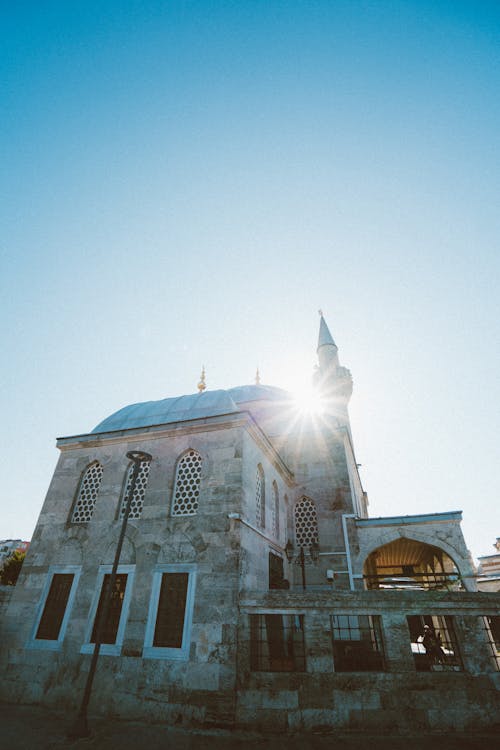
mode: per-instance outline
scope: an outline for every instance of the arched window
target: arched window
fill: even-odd
[[[88,466],[83,475],[80,483],[78,495],[73,511],[71,521],[73,523],[86,523],[91,519],[99,489],[103,471],[101,464],[97,460]]]
[[[262,466],[259,464],[257,468],[256,481],[256,524],[262,528],[265,528],[265,478]]]
[[[192,515],[196,514],[198,508],[202,461],[202,457],[197,451],[190,449],[179,458],[177,465],[172,505],[172,515],[177,516]]]
[[[150,461],[142,461],[140,464],[133,495],[131,502],[129,514],[129,519],[139,519],[142,513],[145,491],[147,486],[150,467]],[[118,518],[122,520],[124,516],[132,480],[135,464],[133,462],[129,467]]]
[[[296,542],[297,547],[308,548],[314,543],[319,544],[318,533],[318,528],[316,506],[310,498],[304,497],[295,505],[294,513]]]
[[[280,529],[279,506],[279,494],[277,482],[274,480],[272,485],[273,491],[272,521],[272,532],[275,538],[279,538]]]

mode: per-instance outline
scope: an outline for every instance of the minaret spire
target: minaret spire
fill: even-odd
[[[326,322],[323,315],[323,311],[320,309],[318,312],[320,316],[320,325],[318,341],[318,350],[321,346],[332,345],[337,349],[337,347]]]
[[[320,318],[320,322],[317,351],[320,369],[325,370],[335,368],[339,366],[338,355],[338,348],[331,334],[323,315],[323,312],[320,308],[319,312]]]
[[[348,369],[340,365],[338,355],[338,348],[331,334],[321,309],[319,310],[320,322],[317,351],[319,367],[316,372],[315,379],[318,386],[324,395],[336,402],[335,408],[338,410],[340,404],[343,400],[346,406],[352,392],[352,380],[351,375]]]

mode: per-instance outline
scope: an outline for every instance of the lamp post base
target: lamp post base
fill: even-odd
[[[86,715],[82,714],[78,714],[77,718],[73,724],[69,729],[66,736],[70,739],[86,738],[90,736],[90,731],[88,727],[87,719]]]

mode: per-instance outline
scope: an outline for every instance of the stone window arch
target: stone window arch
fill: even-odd
[[[73,510],[71,519],[71,523],[86,523],[91,519],[99,490],[103,472],[103,468],[99,461],[93,461],[85,470],[82,475],[79,486],[78,495]]]
[[[151,461],[147,460],[140,462],[139,469],[130,508],[129,519],[137,519],[141,516],[143,507],[145,491],[147,486]],[[123,519],[125,512],[135,464],[132,461],[127,470],[126,479],[119,512],[119,519]]]
[[[275,538],[279,538],[280,530],[279,500],[279,493],[278,486],[276,480],[274,480],[272,486],[272,510],[271,508],[272,515],[272,532]]]
[[[261,464],[258,463],[256,475],[256,493],[255,497],[256,503],[256,521],[258,526],[265,529],[265,478],[264,471]]]
[[[307,497],[302,497],[296,504],[294,510],[295,534],[297,547],[307,549],[314,543],[319,544],[317,514],[316,507],[314,501]]]
[[[198,511],[202,462],[202,457],[195,449],[189,449],[179,457],[177,462],[171,512],[172,516],[178,516],[195,515]]]

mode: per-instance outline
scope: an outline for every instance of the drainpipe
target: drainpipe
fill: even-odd
[[[350,590],[354,592],[354,581],[353,576],[351,556],[348,535],[346,519],[349,518],[357,518],[357,514],[342,514],[342,527],[343,533],[346,552],[348,573],[349,577]]]

